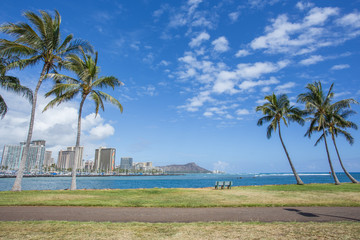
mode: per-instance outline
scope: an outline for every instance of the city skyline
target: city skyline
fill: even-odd
[[[152,162],[157,166],[195,162],[208,170],[221,170],[231,173],[254,172],[291,172],[277,134],[268,140],[266,136],[266,128],[255,125],[262,114],[254,112],[257,105],[261,105],[265,95],[287,93],[292,104],[303,107],[295,102],[297,95],[305,91],[306,84],[321,81],[325,90],[334,82],[335,101],[345,98],[360,100],[360,70],[357,66],[360,61],[360,47],[358,43],[360,34],[360,5],[358,1],[279,1],[251,0],[239,2],[226,0],[217,2],[196,0],[170,2],[128,1],[89,1],[86,6],[79,2],[72,3],[71,10],[66,2],[45,1],[41,0],[34,3],[20,1],[16,4],[4,1],[0,14],[0,23],[26,21],[21,15],[24,11],[48,10],[51,14],[56,8],[62,16],[62,37],[72,33],[74,37],[89,41],[99,53],[99,65],[103,76],[113,75],[125,84],[114,91],[105,90],[120,101],[124,108],[123,114],[108,103],[95,119],[93,103],[86,101],[84,107],[82,137],[80,145],[84,147],[84,160],[93,160],[93,152],[98,146],[111,147],[117,149],[117,164],[122,156],[131,156],[135,159]],[[33,139],[46,139],[48,150],[52,151],[54,159],[58,150],[75,145],[76,124],[79,99],[66,103],[42,113],[43,108],[51,99],[43,96],[51,88],[52,82],[46,80],[40,90]],[[282,134],[290,155],[298,172],[329,172],[324,145],[313,146],[319,136],[315,134],[311,139],[304,137],[308,123],[304,127],[294,124],[282,128]],[[0,89],[9,108],[8,114],[1,120],[0,133],[0,152],[5,144],[16,144],[26,138],[30,111],[30,106],[25,99]],[[356,141],[352,147],[340,136],[337,143],[345,165],[349,171],[360,171],[359,131],[349,130]],[[40,73],[39,66],[21,71],[8,72],[18,77],[22,84],[33,89]],[[333,146],[329,143],[335,170],[341,171]],[[359,113],[349,119],[359,125],[360,105],[353,105],[352,109]]]

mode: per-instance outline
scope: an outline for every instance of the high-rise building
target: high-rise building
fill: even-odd
[[[91,172],[93,169],[94,165],[94,161],[86,160],[88,161],[85,161],[84,167],[84,171],[89,172]]]
[[[115,167],[115,157],[116,149],[114,148],[107,148],[99,147],[101,148],[95,150],[95,157],[94,166],[94,170],[104,172],[110,172],[114,171]]]
[[[121,158],[120,169],[122,169],[129,170],[133,168],[133,158],[129,157],[123,157]]]
[[[54,165],[54,158],[52,158],[52,151],[45,151],[44,163],[43,164],[44,167],[48,167],[52,165],[53,163]]]
[[[74,167],[73,166],[75,157],[75,147],[67,147],[67,149],[66,151],[60,150],[59,152],[57,164],[57,167],[63,170],[69,169]],[[79,152],[79,156],[77,165],[77,169],[82,169],[82,164],[83,150],[84,148],[83,147],[79,147],[80,151]]]
[[[28,154],[25,166],[25,171],[34,171],[38,170],[38,171],[42,170],[44,160],[45,150],[45,140],[35,140],[37,141],[32,141],[29,147]],[[21,160],[22,154],[24,150],[26,144],[23,142],[21,142],[20,145],[5,145],[3,152],[1,166],[3,167],[7,167],[8,170],[18,170]]]

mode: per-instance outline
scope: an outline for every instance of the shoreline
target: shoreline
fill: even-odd
[[[184,173],[181,173],[177,174],[158,174],[154,175],[150,174],[132,175],[123,175],[119,174],[109,175],[103,175],[99,174],[95,175],[78,175],[75,177],[102,177],[121,176],[127,177],[142,176],[180,176],[186,174]],[[23,175],[24,178],[28,178],[49,177],[72,177],[70,173],[70,175],[58,175],[46,174],[44,175]],[[16,178],[16,175],[0,175],[0,178]]]

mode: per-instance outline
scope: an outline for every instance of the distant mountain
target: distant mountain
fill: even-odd
[[[159,167],[163,169],[165,173],[211,173],[211,171],[210,171],[198,166],[196,163],[192,162],[193,163],[190,163],[182,165],[171,165]]]

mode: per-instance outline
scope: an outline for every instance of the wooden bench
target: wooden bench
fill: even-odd
[[[231,189],[232,183],[233,185],[232,181],[216,181],[215,185],[215,189],[225,189],[223,188]]]

